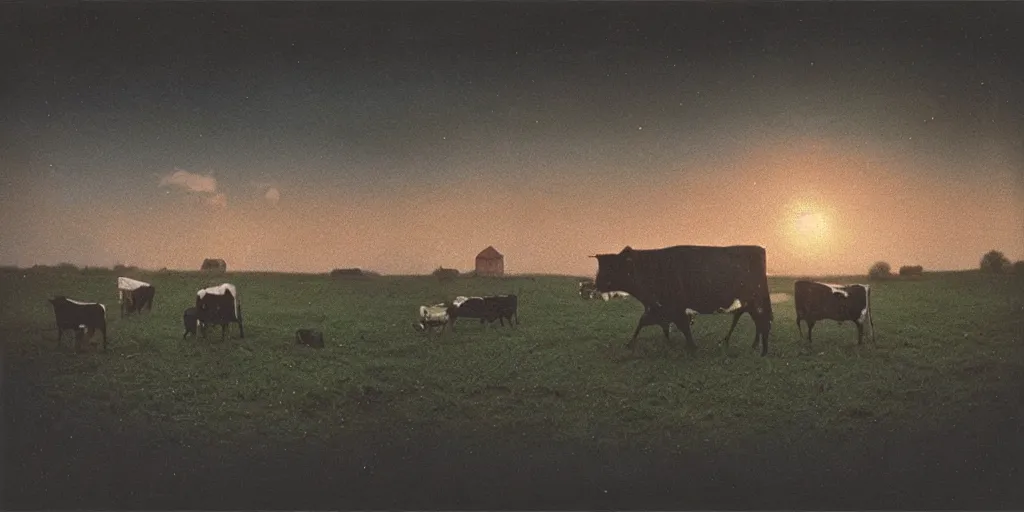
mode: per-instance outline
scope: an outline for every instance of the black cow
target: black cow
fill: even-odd
[[[518,316],[518,297],[513,293],[508,295],[501,295],[484,297],[484,301],[490,301],[495,303],[498,314],[498,320],[503,327],[506,319],[512,327],[514,319],[515,325],[519,325]]]
[[[618,254],[596,254],[599,266],[595,284],[598,290],[604,292],[620,290],[631,294],[645,306],[645,314],[653,314],[662,319],[674,323],[685,336],[688,350],[695,350],[691,329],[692,317],[697,314],[733,313],[732,325],[723,342],[727,344],[740,317],[745,313],[749,313],[756,327],[753,347],[761,340],[762,356],[767,354],[768,340],[773,318],[766,273],[766,251],[760,246],[739,246],[719,247],[682,245],[652,250],[635,250],[628,246]],[[636,340],[635,334],[627,346],[632,348]]]
[[[200,329],[204,338],[206,337],[206,330],[208,325],[220,325],[222,329],[222,342],[225,338],[229,323],[237,323],[239,327],[240,337],[244,339],[244,331],[240,301],[235,286],[228,283],[223,284],[198,291],[195,306]]]
[[[862,343],[864,324],[868,323],[871,328],[871,338],[874,343],[874,333],[873,320],[870,309],[870,286],[861,284],[837,285],[803,280],[794,283],[794,297],[798,329],[802,338],[801,321],[805,321],[808,327],[807,340],[812,343],[812,329],[818,320],[835,320],[841,324],[846,321],[854,321],[858,331],[858,344]]]
[[[197,309],[193,307],[194,308],[187,308],[183,314],[183,320],[185,331],[183,335],[183,341],[190,333],[195,337],[197,334],[198,322],[198,313]]]
[[[156,289],[151,284],[124,277],[118,277],[118,287],[121,317],[134,312],[142,312],[144,308],[148,311],[151,312]]]
[[[86,303],[73,300],[63,296],[57,296],[48,300],[53,307],[58,329],[58,336],[57,345],[59,346],[64,330],[73,330],[88,329],[88,335],[91,337],[95,330],[99,329],[103,336],[102,350],[106,351],[107,346],[106,325],[106,310],[105,305],[97,303]]]
[[[518,299],[516,295],[501,295],[499,296],[471,297],[460,296],[456,298],[448,309],[449,321],[454,333],[456,320],[461,317],[468,318],[479,318],[481,324],[500,321],[502,326],[507,318],[509,325],[518,324]]]

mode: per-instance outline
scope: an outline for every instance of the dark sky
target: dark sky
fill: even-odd
[[[476,252],[491,244],[504,254],[510,272],[594,272],[589,254],[681,244],[763,244],[773,273],[863,272],[876,260],[949,269],[975,267],[983,252],[999,248],[1012,259],[1024,259],[1024,2],[681,3],[206,2],[34,4],[0,3],[2,199],[0,263],[133,264],[151,268],[197,268],[203,257],[224,257],[233,269],[320,271],[352,265],[392,273],[427,272],[440,265],[469,270]]]

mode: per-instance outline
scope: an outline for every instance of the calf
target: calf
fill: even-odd
[[[862,343],[864,326],[867,322],[871,328],[871,339],[874,343],[874,333],[873,320],[870,309],[870,286],[861,284],[839,285],[802,280],[794,282],[796,320],[802,338],[801,321],[805,321],[808,327],[807,340],[812,343],[812,329],[818,320],[835,320],[841,324],[846,321],[854,321],[858,331],[858,344]]]
[[[309,329],[298,329],[296,332],[296,344],[305,345],[315,348],[324,348],[323,336],[320,331]]]
[[[194,308],[187,308],[183,314],[183,320],[185,331],[183,335],[183,340],[191,333],[194,337],[197,336],[198,320],[198,313],[197,309],[193,307]]]
[[[105,315],[106,311],[105,305],[98,303],[88,303],[76,301],[63,296],[57,296],[49,300],[54,310],[58,332],[57,346],[59,346],[64,330],[76,330],[87,329],[90,338],[97,328],[101,331],[103,338],[103,351],[107,350],[106,321]]]
[[[444,303],[428,306],[420,306],[419,311],[419,322],[413,325],[418,330],[432,332],[435,327],[440,327],[442,334],[452,318],[448,311],[454,306]]]
[[[220,285],[203,289],[197,292],[196,307],[200,330],[205,338],[207,325],[220,325],[222,329],[222,341],[224,340],[229,323],[237,323],[239,327],[240,337],[244,339],[244,330],[240,303],[237,290],[233,284],[224,283]]]

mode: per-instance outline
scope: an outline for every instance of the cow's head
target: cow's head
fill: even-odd
[[[619,290],[634,290],[634,267],[635,251],[627,245],[620,254],[599,254],[594,256],[598,261],[598,269],[594,284],[597,290],[603,292]]]

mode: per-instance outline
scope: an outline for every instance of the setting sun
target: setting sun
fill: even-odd
[[[819,238],[823,236],[827,228],[824,217],[821,213],[813,212],[806,212],[798,214],[795,220],[795,231],[801,236],[807,238]]]
[[[831,236],[831,229],[829,219],[825,212],[827,210],[819,205],[801,202],[792,206],[790,212],[786,217],[786,225],[787,237],[794,248],[804,251],[810,250],[816,253],[825,247]]]

